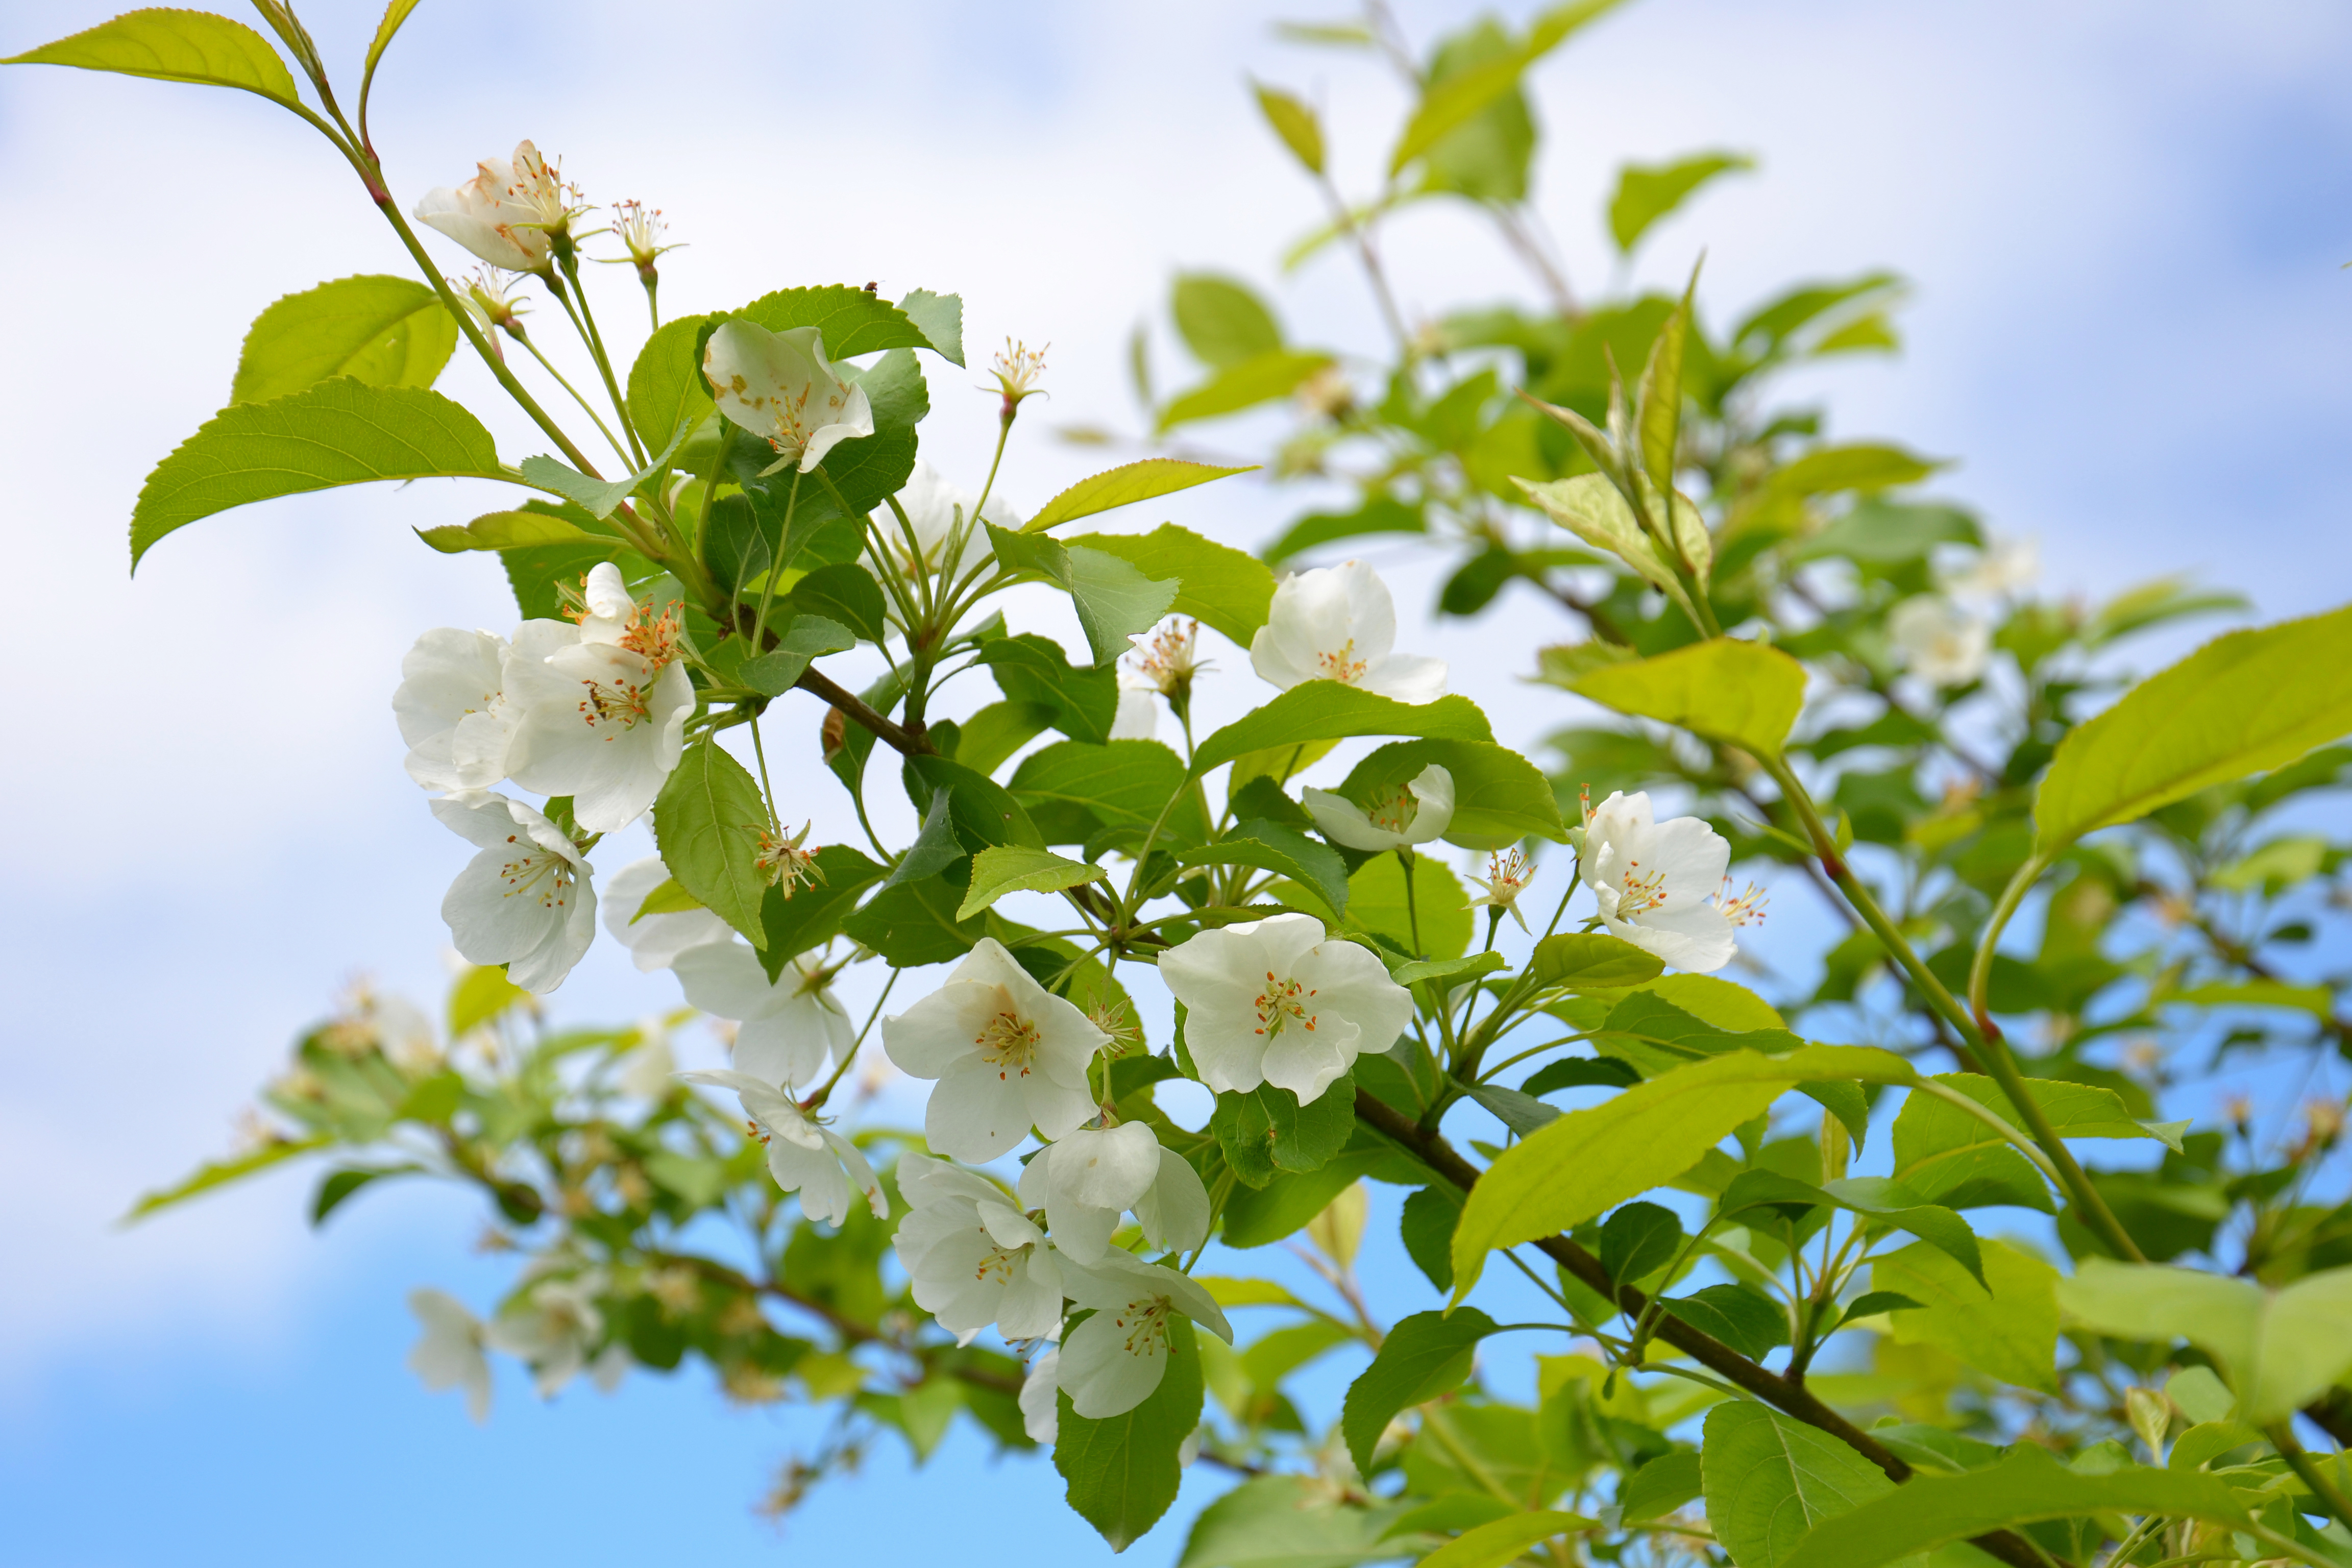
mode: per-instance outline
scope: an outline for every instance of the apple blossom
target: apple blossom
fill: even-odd
[[[1128,677],[1122,675],[1113,720],[1108,737],[1113,740],[1150,740],[1157,737],[1157,710],[1153,688],[1129,685]]]
[[[1707,973],[1723,967],[1736,952],[1733,921],[1712,899],[1723,883],[1729,856],[1728,844],[1704,822],[1690,816],[1655,823],[1647,793],[1612,794],[1588,819],[1580,858],[1581,875],[1593,889],[1601,919],[1612,933],[1685,970]]]
[[[411,1291],[407,1301],[425,1330],[406,1361],[429,1391],[439,1392],[455,1387],[465,1390],[470,1417],[478,1424],[488,1419],[492,1395],[491,1375],[485,1352],[486,1326],[458,1300],[439,1289],[422,1288]]]
[[[616,566],[602,562],[587,575],[578,640],[537,660],[519,657],[509,661],[509,680],[525,708],[517,739],[519,757],[510,776],[525,789],[573,798],[575,820],[586,831],[603,833],[625,827],[648,809],[682,754],[683,728],[695,705],[693,687],[679,657],[675,605],[656,618],[630,595]]]
[[[1490,855],[1486,877],[1471,876],[1468,879],[1485,889],[1484,896],[1468,900],[1467,908],[1488,907],[1496,920],[1507,910],[1525,932],[1529,929],[1517,900],[1532,880],[1534,867],[1517,848]]]
[[[939,1160],[910,1152],[902,1156],[897,1171],[900,1192],[911,1206],[894,1235],[894,1250],[909,1275],[913,1298],[964,1344],[992,1324],[1008,1339],[1036,1338],[1055,1331],[1062,1319],[1062,1268],[1045,1234],[992,1182]]]
[[[1057,1346],[1045,1350],[1027,1369],[1018,1397],[1025,1435],[1036,1445],[1051,1447],[1058,1437],[1058,1373],[1060,1353]]]
[[[1934,595],[1922,595],[1899,603],[1887,616],[1887,632],[1912,674],[1935,687],[1965,686],[1982,675],[1991,648],[1989,625],[1948,599]]]
[[[1202,1081],[1215,1092],[1246,1092],[1265,1082],[1291,1090],[1303,1104],[1315,1100],[1364,1052],[1384,1052],[1411,1022],[1413,1002],[1372,952],[1350,941],[1326,937],[1322,921],[1306,914],[1289,913],[1196,933],[1158,961],[1161,979],[1188,1010],[1184,1037]]]
[[[608,1393],[617,1386],[628,1365],[626,1352],[616,1342],[590,1363],[588,1350],[604,1333],[604,1316],[594,1302],[605,1284],[602,1271],[592,1269],[569,1279],[544,1278],[530,1288],[521,1300],[504,1309],[485,1331],[488,1343],[531,1364],[541,1396],[552,1397],[583,1370],[588,1370],[600,1387]]]
[[[1129,668],[1122,672],[1122,683],[1131,680],[1143,688],[1159,691],[1181,712],[1186,708],[1194,677],[1212,667],[1197,656],[1198,624],[1197,620],[1171,616],[1153,632],[1130,635]]]
[[[870,1213],[877,1219],[887,1217],[887,1204],[869,1163],[856,1145],[816,1121],[780,1087],[738,1070],[700,1070],[678,1074],[681,1080],[734,1089],[767,1152],[770,1173],[782,1192],[798,1192],[803,1216],[838,1226],[848,1218],[852,1184],[865,1195]]]
[[[476,176],[456,188],[432,189],[420,200],[413,216],[493,266],[518,272],[541,272],[548,268],[552,236],[566,231],[578,195],[562,184],[560,169],[545,161],[529,139],[518,143],[511,163],[493,158],[479,162]]]
[[[657,855],[635,861],[607,880],[604,899],[604,922],[608,932],[631,952],[633,962],[639,972],[649,973],[670,966],[679,954],[696,946],[728,941],[734,931],[721,918],[704,908],[642,915],[643,904],[655,890],[673,879]]]
[[[815,467],[842,440],[872,436],[875,426],[867,394],[862,385],[841,378],[827,361],[819,327],[811,325],[776,333],[746,321],[728,321],[710,335],[702,365],[720,410],[735,424],[768,442],[781,457],[762,473],[772,473],[794,463],[803,473]]]
[[[422,634],[402,662],[403,678],[392,702],[403,739],[411,748],[404,763],[412,779],[425,789],[445,792],[490,789],[508,776],[520,710],[508,697],[509,670],[516,659],[535,663],[578,639],[577,628],[559,622],[532,619],[517,627],[514,646],[491,633],[437,627]]]
[[[494,794],[470,793],[431,801],[436,818],[481,849],[453,883],[441,907],[457,949],[470,963],[504,965],[514,984],[539,994],[555,990],[592,943],[595,931],[595,902],[591,867],[563,831],[531,806]]]
[[[984,522],[1016,531],[1024,519],[1000,497],[992,495],[983,506],[979,496],[950,481],[928,461],[919,458],[905,486],[897,492],[896,500],[907,515],[904,526],[888,507],[873,513],[874,536],[880,541],[888,562],[909,576],[972,565],[991,558],[992,552]],[[963,540],[951,563],[949,554],[960,531]],[[871,569],[874,556],[869,549],[866,562]],[[911,528],[913,545],[907,540]]]
[[[1456,795],[1451,773],[1444,767],[1432,763],[1406,784],[1376,788],[1368,807],[1360,807],[1339,794],[1310,787],[1302,792],[1303,804],[1326,838],[1354,850],[1378,852],[1430,842],[1441,837],[1451,824]]]
[[[1050,1145],[1029,1162],[1019,1181],[1019,1196],[1025,1208],[1044,1208],[1055,1247],[1079,1263],[1093,1263],[1105,1255],[1122,1212],[1133,1211],[1149,1241],[1160,1250],[1190,1251],[1205,1242],[1211,1216],[1207,1193],[1196,1171],[1182,1157],[1159,1144],[1150,1126],[1139,1121],[1104,1129],[1079,1129]]]
[[[1057,1386],[1070,1394],[1076,1413],[1089,1419],[1108,1419],[1136,1408],[1157,1388],[1165,1373],[1172,1320],[1181,1316],[1209,1329],[1230,1344],[1233,1335],[1225,1318],[1205,1289],[1183,1274],[1113,1249],[1093,1266],[1065,1268],[1065,1288],[1071,1299],[1094,1314],[1069,1332],[1061,1348],[1056,1372]]]
[[[1430,702],[1444,693],[1448,670],[1444,660],[1392,654],[1396,617],[1389,590],[1369,565],[1353,560],[1338,566],[1287,575],[1274,592],[1267,623],[1254,635],[1250,647],[1252,666],[1262,678],[1284,690],[1310,680],[1330,679],[1408,703]]]
[[[687,949],[671,963],[688,1003],[709,1015],[739,1023],[731,1060],[737,1070],[788,1089],[814,1081],[828,1057],[845,1061],[856,1036],[851,1019],[826,983],[831,973],[808,954],[788,961],[772,984],[757,952],[730,935],[727,940]]]
[[[934,1150],[976,1164],[1009,1152],[1034,1127],[1047,1142],[1066,1136],[1097,1113],[1087,1080],[1087,1064],[1110,1038],[1069,1001],[1049,994],[995,939],[982,938],[938,991],[883,1022],[885,1050],[894,1063],[913,1077],[940,1079],[926,1106],[926,1135]]]
[[[2009,595],[2031,586],[2040,574],[2040,554],[2038,542],[2031,536],[1989,537],[1972,560],[1957,570],[1937,574],[1940,585],[1948,593],[1993,598]]]

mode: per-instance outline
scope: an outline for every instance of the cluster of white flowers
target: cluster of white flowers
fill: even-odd
[[[1964,601],[2007,599],[2031,585],[2039,574],[2039,549],[2033,539],[1994,537],[1958,568],[1939,573],[1940,593],[1916,595],[1895,605],[1887,618],[1888,635],[1902,663],[1918,679],[1938,688],[1965,687],[1981,677],[1991,655],[1991,624]]]
[[[678,656],[675,607],[657,613],[632,599],[616,567],[604,563],[587,574],[579,621],[525,620],[510,638],[441,627],[423,634],[406,658],[393,706],[409,751],[405,767],[417,784],[436,794],[435,816],[481,850],[453,885],[443,908],[459,953],[477,964],[506,964],[515,984],[541,994],[559,985],[593,940],[595,905],[592,868],[571,835],[536,808],[494,792],[504,781],[549,796],[570,796],[576,827],[588,836],[615,831],[644,815],[681,755],[684,725],[694,706],[692,687]]]
[[[544,1266],[533,1272],[505,1309],[485,1322],[448,1293],[428,1288],[413,1290],[407,1300],[424,1331],[409,1355],[409,1365],[429,1390],[463,1389],[473,1420],[486,1420],[491,1404],[492,1384],[487,1352],[495,1349],[530,1364],[540,1395],[551,1398],[583,1371],[607,1394],[618,1386],[631,1363],[626,1351],[614,1342],[590,1357],[590,1349],[604,1333],[604,1321],[595,1303],[608,1283],[600,1270],[591,1268],[566,1275]]]

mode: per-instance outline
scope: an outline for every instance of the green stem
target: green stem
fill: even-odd
[[[2029,891],[2049,864],[2039,853],[2025,861],[2004,889],[1979,937],[1969,977],[1969,1002],[1979,1032],[1990,1038],[1999,1038],[2000,1032],[1990,1016],[1989,998],[1990,977],[1998,940]]]
[[[567,251],[562,266],[572,294],[578,298],[575,324],[581,331],[602,378],[624,433],[628,437],[635,465],[642,468],[649,455],[642,432],[636,431],[602,338],[593,316],[593,309],[580,279],[576,251]]]
[[[509,335],[521,344],[547,372],[574,400],[588,416],[616,455],[625,462],[631,462],[631,455],[622,442],[604,423],[589,402],[553,364],[517,322],[518,330]]]
[[[2304,1449],[2294,1434],[2290,1419],[2273,1424],[2264,1432],[2287,1464],[2337,1521],[2352,1529],[2352,1503]]]
[[[1941,1015],[1974,1050],[2022,1120],[2082,1215],[2126,1261],[2145,1262],[2147,1258],[2095,1187],[2033,1096],[1997,1032],[1988,1035],[1901,935],[1868,889],[1843,859],[1816,806],[1783,759],[1759,759],[1805,826],[1822,866],[1887,951],[1904,969],[1936,1012]]]
[[[772,603],[776,579],[782,570],[781,560],[783,546],[790,535],[803,472],[796,467],[788,494],[786,511],[780,531],[776,552],[772,554],[754,622],[751,637],[751,657],[758,657],[763,650],[765,622]]]

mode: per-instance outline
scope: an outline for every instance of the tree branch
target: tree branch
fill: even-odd
[[[1899,1484],[1914,1474],[1907,1463],[1811,1393],[1670,1314],[1661,1314],[1654,1333],[1717,1375],[1768,1405],[1847,1444]],[[1360,1118],[1410,1150],[1445,1179],[1467,1193],[1481,1175],[1436,1130],[1424,1128],[1365,1090],[1358,1089],[1355,1105]],[[1534,1244],[1559,1266],[1636,1319],[1649,1303],[1643,1291],[1612,1282],[1598,1258],[1566,1236],[1554,1235]],[[1974,1538],[1972,1543],[2014,1568],[2048,1568],[2043,1557],[2026,1541],[2005,1530]]]

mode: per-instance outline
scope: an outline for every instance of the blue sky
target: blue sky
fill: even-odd
[[[401,259],[338,163],[259,100],[72,72],[0,73],[0,182],[17,222],[0,267],[1,451],[8,462],[19,720],[5,768],[0,977],[11,1000],[0,1089],[0,1184],[15,1287],[0,1296],[0,1499],[16,1557],[33,1563],[343,1560],[780,1548],[749,1505],[806,1417],[730,1411],[692,1376],[539,1406],[517,1383],[482,1431],[408,1378],[406,1288],[433,1282],[482,1303],[498,1285],[465,1209],[427,1193],[371,1194],[318,1238],[299,1225],[300,1184],[276,1181],[126,1233],[110,1224],[133,1197],[226,1144],[233,1112],[346,975],[362,970],[430,1001],[441,979],[440,892],[463,860],[403,776],[386,704],[401,653],[421,628],[511,619],[493,571],[427,553],[407,533],[484,498],[442,489],[297,499],[207,521],[124,576],[123,528],[145,468],[220,405],[246,323],[278,295]],[[2095,595],[2174,568],[2249,590],[2271,616],[2340,602],[2352,562],[2342,434],[2352,422],[2352,16],[2326,4],[1883,6],[1858,0],[1644,0],[1542,69],[1545,216],[1588,289],[1610,273],[1596,214],[1615,163],[1718,145],[1755,151],[1762,167],[1659,228],[1639,276],[1674,280],[1706,248],[1706,307],[1718,319],[1790,279],[1893,266],[1916,281],[1905,357],[1822,375],[1834,429],[1960,459],[1943,485],[2006,531],[2038,534],[2053,584]],[[376,130],[405,200],[532,135],[599,199],[642,195],[692,244],[664,267],[670,311],[720,307],[785,284],[844,280],[962,290],[971,342],[1052,341],[1051,420],[1132,425],[1123,342],[1180,266],[1229,268],[1270,289],[1297,338],[1344,346],[1377,342],[1369,303],[1336,256],[1281,279],[1274,261],[1315,209],[1243,97],[1251,72],[1323,98],[1343,169],[1370,178],[1401,106],[1377,70],[1273,42],[1266,5],[834,8],[722,3],[654,36],[639,5],[425,5],[386,63]],[[993,1469],[961,1438],[916,1483],[889,1458],[810,1506],[782,1551],[945,1543],[981,1562],[1100,1557],[1042,1465]],[[1521,600],[1475,629],[1423,623],[1430,581],[1404,562],[1391,571],[1414,647],[1454,659],[1457,682],[1526,740],[1570,717],[1481,647],[1558,637],[1559,622]],[[1409,309],[1431,312],[1523,287],[1475,225],[1434,210],[1399,228],[1390,256]],[[1176,500],[1165,515],[1242,545],[1270,535],[1286,503],[1233,485]],[[937,375],[926,452],[969,477],[993,430],[988,404]],[[627,1019],[671,1004],[604,952],[565,986],[562,1016]],[[1040,439],[1009,460],[1007,493],[1031,507],[1100,458]],[[9,51],[104,18],[89,0],[44,0],[0,18]],[[332,60],[357,58],[373,2],[305,9]],[[1387,1256],[1371,1268],[1380,1302],[1415,1310],[1426,1289]],[[538,449],[519,420],[491,418],[510,460]],[[444,387],[484,408],[486,377],[460,364]],[[822,837],[843,823],[828,781],[811,801]],[[1464,8],[1401,6],[1420,37]],[[1168,1526],[1134,1552],[1172,1562]]]

